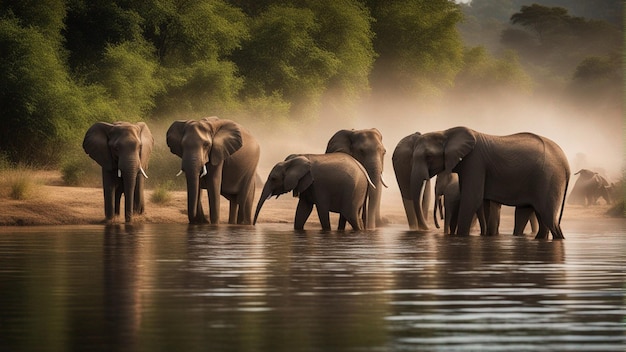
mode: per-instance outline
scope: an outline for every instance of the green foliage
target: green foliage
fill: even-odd
[[[372,80],[375,88],[410,93],[437,91],[450,87],[462,61],[462,42],[455,26],[462,18],[460,7],[451,1],[443,0],[416,1],[412,0],[395,0],[393,1],[373,1],[372,12],[376,20],[374,27],[376,34],[374,45],[379,57],[375,64]]]
[[[59,158],[59,151],[68,144],[85,125],[85,117],[79,114],[84,102],[75,97],[81,94],[80,89],[72,82],[65,69],[55,44],[46,39],[43,34],[33,27],[23,28],[17,18],[0,18],[0,148],[6,151],[10,160],[15,161],[55,163]]]
[[[0,149],[10,163],[29,162],[38,165],[67,165],[67,150],[80,151],[85,130],[95,121],[146,120],[150,125],[210,115],[235,116],[263,129],[304,119],[314,119],[323,111],[330,119],[357,113],[356,104],[369,95],[405,98],[432,98],[469,91],[476,93],[501,89],[526,94],[537,86],[567,86],[570,78],[579,91],[613,89],[619,84],[612,77],[622,66],[609,55],[622,49],[622,31],[608,22],[569,15],[567,10],[538,5],[520,7],[523,0],[473,0],[471,8],[448,0],[142,0],[26,0],[0,3]],[[496,33],[484,50],[477,42],[465,51],[457,28],[463,18],[462,7],[472,25],[460,28]],[[602,4],[594,11],[606,19],[616,0],[598,0]],[[156,165],[165,163],[174,175],[180,161],[167,159],[168,150]],[[570,0],[575,11],[590,10],[579,0]],[[560,7],[566,0],[545,0]],[[478,41],[481,35],[463,36]]]
[[[502,58],[498,59],[493,57],[482,47],[467,48],[464,53],[463,68],[456,77],[455,84],[455,90],[460,94],[470,95],[487,93],[492,94],[506,93],[507,94],[526,94],[531,92],[532,86],[532,80],[524,71],[521,66],[515,53],[511,51],[505,52]]]
[[[116,102],[118,108],[124,116],[139,118],[152,109],[155,105],[154,97],[157,93],[162,92],[162,84],[156,77],[157,64],[151,57],[150,49],[145,43],[128,41],[117,45],[108,45],[104,52],[99,74],[99,83],[103,85],[111,99]]]
[[[252,21],[251,28],[252,35],[238,55],[237,62],[243,75],[247,78],[245,92],[247,96],[256,97],[277,94],[292,102],[292,113],[296,116],[306,113],[309,108],[315,109],[316,102],[325,89],[327,81],[337,72],[339,62],[335,55],[318,44],[315,39],[320,30],[313,11],[294,7],[290,5],[272,5]]]

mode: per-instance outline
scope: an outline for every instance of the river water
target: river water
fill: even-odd
[[[295,233],[289,224],[259,224],[255,228],[233,226],[137,225],[0,228],[0,350],[13,351],[363,351],[622,351],[626,350],[626,228],[624,219],[604,219],[597,221],[584,221],[564,226],[566,240],[556,241],[506,235],[457,237],[433,232],[410,232],[400,225],[362,233],[310,230]]]

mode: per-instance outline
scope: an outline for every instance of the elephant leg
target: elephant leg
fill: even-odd
[[[202,192],[200,188],[198,191],[196,212],[196,216],[193,222],[193,223],[197,224],[206,223],[208,222],[205,216],[201,200],[201,196]]]
[[[548,237],[549,232],[548,227],[544,224],[540,222],[539,221],[539,226],[535,239],[544,239]]]
[[[521,207],[519,206],[515,208],[515,223],[513,233],[513,235],[523,235],[526,225],[529,220],[531,215],[535,210],[531,207]]]
[[[415,213],[415,209],[412,201],[404,198],[402,199],[409,227],[412,231],[418,229],[418,223],[417,218]]]
[[[531,233],[534,234],[538,232],[539,227],[538,220],[536,214],[533,209],[533,211],[530,217],[531,229]]]
[[[488,202],[488,208],[487,231],[487,235],[499,235],[499,228],[501,208],[501,204],[490,201],[485,201]]]
[[[238,210],[239,207],[237,203],[237,199],[235,198],[236,199],[231,199],[229,202],[229,218],[228,223],[230,224],[234,224],[239,223]]]
[[[144,176],[138,175],[136,179],[136,184],[134,192],[135,193],[134,197],[134,201],[133,212],[136,214],[143,214],[145,210],[144,189],[145,181]]]
[[[121,207],[121,197],[123,193],[123,185],[117,185],[115,188],[115,215],[118,216],[120,215]]]
[[[358,231],[362,230],[364,229],[364,225],[361,218],[357,215],[359,214],[354,213],[349,215],[345,218],[351,226],[353,230]]]
[[[317,211],[319,220],[322,228],[324,230],[331,230],[330,219],[330,208],[327,206],[321,205],[317,202],[316,207]]]
[[[312,211],[313,207],[313,203],[310,203],[301,199],[300,199],[297,206],[295,215],[294,224],[294,230],[303,230],[305,224]]]
[[[220,218],[220,212],[221,190],[222,178],[223,164],[219,164],[221,165],[207,167],[207,175],[205,176],[208,196],[209,211],[210,221],[211,224],[219,224]]]
[[[482,203],[482,191],[479,197],[469,197],[461,200],[459,210],[458,223],[457,234],[459,235],[466,236],[470,234],[470,230],[471,226],[474,216],[480,207]]]
[[[103,170],[102,172],[103,190],[104,198],[105,220],[111,220],[114,216],[115,192],[116,191],[115,182],[111,180],[109,173]]]
[[[254,175],[250,184],[248,184],[247,190],[245,193],[245,197],[242,197],[241,201],[238,202],[239,204],[237,223],[240,224],[252,224],[252,209],[254,198],[255,190]]]
[[[346,218],[342,215],[339,216],[338,226],[338,230],[342,231],[345,230],[346,220]]]

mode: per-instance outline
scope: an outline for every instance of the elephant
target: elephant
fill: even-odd
[[[283,161],[276,164],[271,171],[263,188],[262,193],[257,205],[253,223],[256,224],[259,213],[265,201],[274,195],[278,197],[282,194],[293,191],[293,196],[299,198],[294,221],[294,230],[302,230],[315,204],[321,225],[323,230],[330,230],[329,212],[339,213],[351,226],[355,230],[363,230],[366,222],[363,218],[366,202],[368,187],[375,187],[369,178],[366,170],[359,162],[349,155],[344,153],[329,153],[327,154],[294,154],[289,156]],[[339,230],[343,229],[340,222]]]
[[[435,202],[433,214],[436,228],[440,228],[437,218],[437,209],[439,209],[440,213],[444,220],[444,234],[455,234],[457,226],[460,203],[460,188],[457,174],[445,170],[437,175],[435,186]],[[481,235],[495,235],[499,234],[500,213],[501,205],[485,199],[476,214],[476,219],[479,222]]]
[[[330,139],[327,146],[326,153],[342,152],[350,155],[362,164],[366,170],[375,187],[370,188],[368,192],[367,224],[366,225],[368,229],[373,229],[382,226],[383,222],[380,213],[382,188],[387,186],[382,176],[384,160],[386,150],[382,143],[382,135],[379,130],[375,128],[370,129],[356,130],[348,130],[344,129],[337,132]]]
[[[87,130],[83,142],[83,150],[102,167],[102,184],[104,197],[105,221],[111,221],[114,216],[120,215],[120,208],[121,194],[125,195],[125,222],[130,223],[134,214],[143,214],[145,209],[144,192],[144,178],[148,177],[146,173],[151,152],[154,146],[154,139],[147,125],[142,122],[134,123],[122,122],[109,123],[103,122],[96,122]]]
[[[206,117],[199,120],[178,120],[173,122],[166,133],[166,140],[171,152],[181,158],[181,169],[178,174],[185,173],[187,184],[187,208],[189,224],[207,223],[220,224],[220,195],[225,197],[230,203],[228,223],[233,224],[251,224],[252,207],[254,198],[256,171],[260,156],[260,146],[254,137],[241,125],[233,121],[216,117]],[[202,189],[207,189],[210,219],[206,219],[202,208],[201,195]]]
[[[459,178],[460,192],[460,201],[457,234],[468,235],[473,217],[485,200],[511,206],[532,207],[537,216],[540,226],[545,226],[546,231],[540,231],[535,238],[546,238],[549,230],[555,239],[564,239],[560,225],[570,174],[569,164],[563,151],[556,143],[545,137],[530,133],[521,133],[505,136],[498,136],[481,133],[465,127],[455,127],[446,130],[417,135],[414,139],[410,166],[410,170],[402,169],[405,174],[398,178],[400,188],[406,190],[402,197],[408,196],[413,202],[417,219],[420,227],[426,226],[421,215],[423,211],[418,200],[424,183],[432,177],[444,171],[456,172]],[[405,138],[399,143],[406,143]]]
[[[607,180],[596,172],[586,169],[581,169],[573,175],[579,175],[579,176],[573,188],[568,200],[568,204],[575,204],[588,206],[589,205],[595,205],[599,198],[603,198],[606,204],[611,204],[610,189],[610,185]]]
[[[460,192],[457,173],[443,172],[438,174],[435,184],[435,199],[433,215],[436,228],[440,228],[437,218],[437,210],[438,208],[444,222],[444,234],[453,234],[456,232],[458,216],[458,212],[460,199]]]

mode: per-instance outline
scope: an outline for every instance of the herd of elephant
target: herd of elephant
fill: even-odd
[[[361,130],[340,130],[329,139],[325,154],[291,154],[273,167],[265,183],[253,217],[256,172],[260,156],[259,142],[241,125],[231,120],[209,117],[198,120],[181,120],[173,122],[167,131],[166,140],[171,152],[181,158],[180,174],[184,172],[187,183],[187,214],[190,223],[220,223],[220,196],[230,201],[229,224],[255,224],[265,200],[291,191],[299,200],[295,211],[294,228],[302,230],[315,204],[322,228],[328,231],[331,227],[329,212],[339,213],[338,229],[344,229],[347,221],[354,230],[371,229],[381,226],[381,191],[386,185],[382,177],[385,150],[380,132],[376,128]],[[478,217],[482,234],[495,234],[498,230],[500,205],[516,206],[514,234],[522,234],[528,220],[532,222],[538,238],[546,238],[550,232],[555,240],[564,238],[560,225],[570,174],[567,158],[559,146],[548,138],[529,133],[521,133],[505,136],[488,135],[465,127],[455,127],[443,131],[411,134],[400,140],[393,153],[393,167],[410,229],[426,230],[431,178],[437,174],[435,212],[445,204],[445,233],[468,235],[473,221]],[[101,166],[105,216],[108,221],[120,214],[121,197],[124,193],[126,222],[131,222],[133,215],[144,213],[144,180],[154,140],[147,124],[122,122],[111,123],[97,122],[87,130],[83,144],[84,151]],[[201,200],[202,188],[208,192],[209,220],[205,217]]]

